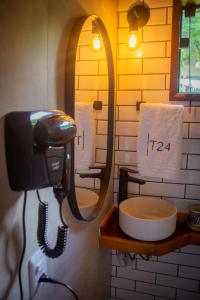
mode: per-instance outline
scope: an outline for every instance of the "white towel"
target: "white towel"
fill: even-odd
[[[95,156],[95,113],[93,107],[93,103],[89,102],[76,102],[75,105],[75,120],[77,128],[77,132],[75,140],[75,171],[76,173],[85,172],[89,172],[88,167],[94,164]]]
[[[182,139],[183,117],[184,108],[182,105],[156,104],[150,103],[152,104],[141,104],[140,111],[140,119],[137,152],[137,159],[139,174],[143,176],[170,179],[174,180],[174,179],[178,178],[181,166],[182,148]]]

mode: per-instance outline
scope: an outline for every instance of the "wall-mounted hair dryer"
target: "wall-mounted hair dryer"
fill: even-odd
[[[64,164],[65,150],[67,144],[74,139],[76,132],[76,127],[72,118],[59,111],[35,111],[31,112],[12,112],[5,116],[5,132],[6,154],[9,182],[11,188],[16,191],[37,189],[52,186],[58,185],[62,180]]]
[[[49,247],[46,236],[47,227],[47,203],[42,202],[39,195],[38,189],[53,186],[55,195],[61,208],[62,201],[67,194],[68,181],[70,180],[70,173],[67,177],[68,165],[70,165],[71,154],[70,150],[71,143],[76,134],[76,127],[73,119],[61,111],[52,111],[45,111],[13,112],[6,115],[5,120],[5,140],[7,165],[9,181],[11,189],[17,191],[26,191],[36,189],[39,202],[38,241],[41,248],[46,255],[53,258],[61,255],[64,249],[66,241],[67,227],[63,220],[61,214],[61,220],[63,225],[58,228],[57,242],[53,250]]]

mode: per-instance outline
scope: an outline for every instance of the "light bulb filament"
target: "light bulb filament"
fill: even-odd
[[[131,49],[136,49],[140,46],[140,42],[138,37],[138,33],[133,31],[131,31],[130,34],[128,44]]]
[[[101,48],[101,43],[100,36],[99,35],[95,35],[92,40],[92,46],[94,50],[99,51]]]

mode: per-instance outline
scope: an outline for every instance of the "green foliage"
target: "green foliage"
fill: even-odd
[[[181,67],[180,65],[181,76],[187,76],[188,78],[189,64],[190,64],[191,68],[191,77],[196,76],[200,77],[200,69],[195,67],[199,64],[200,64],[200,10],[199,7],[196,11],[195,17],[191,17],[191,22],[190,24],[189,18],[184,16],[184,9],[183,11],[182,20],[182,24],[181,37],[186,37],[190,38],[190,62],[189,61],[189,49],[181,49]],[[189,26],[191,26],[191,29],[189,33],[189,30]]]

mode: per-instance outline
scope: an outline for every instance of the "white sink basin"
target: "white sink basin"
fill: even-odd
[[[76,196],[77,202],[80,212],[83,217],[87,217],[90,216],[98,201],[99,195],[95,192],[91,190],[83,188],[76,188]]]
[[[167,201],[160,198],[148,197],[132,197],[134,198],[129,198],[120,203],[119,208],[119,225],[123,232],[129,236],[135,239],[146,241],[158,241],[166,238],[173,234],[176,228],[177,212],[176,206],[172,203]]]

